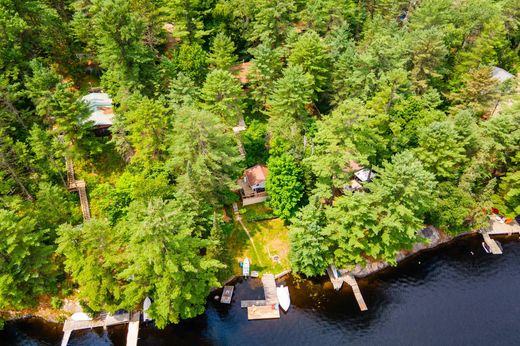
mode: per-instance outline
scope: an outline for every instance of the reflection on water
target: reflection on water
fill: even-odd
[[[470,237],[455,242],[447,246],[416,257],[397,268],[392,268],[370,278],[358,281],[369,310],[361,313],[350,288],[345,286],[340,292],[335,292],[326,280],[298,280],[288,276],[284,281],[289,286],[292,304],[290,310],[278,320],[260,321],[247,321],[247,311],[240,308],[240,299],[263,299],[262,288],[252,280],[238,280],[232,305],[228,306],[215,302],[212,296],[208,298],[207,313],[196,318],[159,331],[150,325],[140,327],[139,345],[330,345],[459,345],[463,344],[480,345],[499,344],[520,345],[520,305],[518,293],[520,286],[520,244],[515,236],[503,241],[504,256],[485,255],[479,237]],[[59,345],[61,334],[60,326],[33,319],[7,324],[5,332],[0,332],[0,344],[15,345]],[[120,326],[107,330],[74,332],[69,345],[124,345],[126,340],[126,327]]]

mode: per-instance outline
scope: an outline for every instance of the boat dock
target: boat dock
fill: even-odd
[[[220,302],[226,304],[230,304],[231,302],[232,297],[234,289],[234,286],[224,286],[223,292],[221,297]]]
[[[494,239],[490,238],[489,234],[487,233],[482,233],[484,241],[489,248],[489,250],[492,254],[497,255],[501,254],[503,253],[497,242]]]
[[[97,328],[101,327],[105,328],[116,325],[129,323],[127,338],[127,346],[136,346],[137,344],[138,331],[139,327],[140,313],[137,312],[132,314],[126,313],[113,315],[107,314],[104,318],[85,321],[80,321],[66,320],[63,327],[64,335],[62,341],[61,346],[67,346],[70,338],[73,331],[77,330]]]
[[[348,284],[352,289],[357,302],[361,311],[367,311],[368,309],[360,290],[356,280],[354,276],[347,271],[346,270],[336,271],[338,275],[336,277],[333,272],[334,268],[333,270],[329,265],[326,270],[335,290],[340,290],[344,282]]]
[[[335,290],[340,290],[342,286],[344,281],[341,277],[341,275],[334,275],[333,271],[336,268],[332,269],[331,266],[327,266],[326,270],[328,275]]]
[[[280,315],[278,305],[278,299],[277,295],[275,278],[273,274],[264,274],[261,279],[263,284],[265,300],[241,300],[241,308],[247,308],[248,312],[248,319],[250,320],[267,319],[280,318]]]
[[[496,218],[491,218],[490,227],[489,229],[481,231],[482,234],[486,233],[489,235],[505,235],[520,234],[520,225],[514,221],[510,223],[502,223],[495,219]]]
[[[503,253],[501,248],[495,240],[490,237],[492,235],[505,235],[520,234],[520,225],[514,221],[510,223],[501,222],[491,215],[490,220],[490,225],[488,229],[484,229],[480,231],[483,237],[485,244],[489,247],[489,251],[494,255],[498,255]]]
[[[133,313],[129,322],[128,326],[127,337],[126,346],[137,346],[138,335],[139,329],[140,314],[138,311],[137,313]]]
[[[273,319],[280,318],[280,314],[279,309],[277,305],[273,304],[273,305],[256,306],[252,306],[247,308],[248,314],[248,320],[254,320]]]
[[[353,275],[349,274],[347,274],[342,276],[347,284],[349,284],[352,288],[354,294],[359,306],[361,311],[367,311],[368,309],[365,302],[358,285]]]
[[[274,304],[278,304],[278,300],[277,296],[276,285],[275,279],[273,274],[264,274],[262,277],[262,282],[264,289],[264,293],[266,304],[267,305]]]

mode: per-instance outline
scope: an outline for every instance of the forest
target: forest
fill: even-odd
[[[291,270],[309,277],[323,275],[328,264],[345,267],[380,259],[395,265],[396,254],[421,240],[416,232],[428,224],[453,235],[485,227],[493,207],[509,219],[520,214],[520,105],[516,75],[520,70],[520,1],[511,0],[0,0],[0,313],[33,308],[46,296],[57,309],[63,297],[74,296],[87,312],[133,310],[148,296],[153,300],[150,313],[159,328],[203,313],[209,289],[221,286],[227,255],[221,243],[226,229],[221,209],[239,200],[236,181],[247,167],[264,163],[269,169],[266,185],[269,206],[289,229]],[[96,136],[83,96],[100,89],[113,99],[115,119],[108,136]],[[68,192],[66,158],[73,160],[77,174],[86,181],[92,219],[83,221],[78,194]],[[356,191],[346,188],[352,181],[354,165],[370,169],[375,176]],[[246,131],[232,131],[243,120]]]

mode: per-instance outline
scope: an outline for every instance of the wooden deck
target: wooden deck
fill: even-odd
[[[65,321],[63,328],[64,334],[61,345],[63,346],[67,346],[69,340],[72,332],[76,330],[89,329],[102,327],[105,328],[116,325],[129,323],[127,337],[127,346],[136,346],[137,344],[138,333],[139,327],[140,313],[137,312],[132,314],[128,313],[113,315],[108,314],[104,318],[87,321],[77,321],[69,320]]]
[[[502,254],[502,250],[494,239],[490,238],[489,234],[485,233],[482,233],[484,241],[488,246],[492,254],[497,255]]]
[[[279,309],[277,304],[271,304],[273,305],[255,306],[249,307],[247,308],[248,314],[248,320],[256,320],[273,319],[280,318],[280,314]]]
[[[520,234],[520,225],[514,221],[508,224],[504,223],[501,223],[498,221],[493,217],[492,216],[490,223],[490,228],[481,232],[482,233],[486,233],[489,235],[511,235],[516,233]]]
[[[109,326],[128,323],[130,320],[130,313],[124,313],[122,314],[112,315],[108,315],[102,319],[98,319],[87,321],[80,321],[66,320],[63,327],[63,332],[78,330],[95,328],[102,327],[104,328]]]
[[[234,289],[234,286],[224,286],[223,292],[221,297],[220,302],[226,304],[230,304],[231,302]]]

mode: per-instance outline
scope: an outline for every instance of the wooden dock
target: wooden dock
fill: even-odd
[[[271,319],[280,318],[280,314],[279,309],[277,304],[270,304],[272,305],[256,306],[252,306],[247,308],[248,314],[248,320],[258,320]]]
[[[221,297],[220,302],[226,304],[230,304],[231,302],[232,297],[234,289],[234,286],[224,286],[223,292]]]
[[[128,325],[127,337],[126,346],[137,346],[139,328],[140,314],[138,311],[137,313],[133,313],[130,321]]]
[[[253,306],[265,306],[266,304],[266,300],[242,300],[241,303],[241,308],[247,308]]]
[[[355,297],[361,311],[367,311],[368,309],[360,290],[356,280],[354,276],[347,271],[343,270],[339,271],[337,279],[333,274],[333,269],[329,266],[326,270],[335,290],[340,290],[344,282],[351,286]]]
[[[502,254],[502,251],[498,244],[494,239],[490,238],[489,234],[487,233],[482,233],[484,241],[488,246],[492,254],[497,255]]]
[[[277,304],[278,304],[278,300],[275,279],[273,274],[264,274],[262,277],[262,281],[264,289],[264,293],[266,304],[266,305]]]
[[[344,282],[340,275],[338,278],[335,277],[333,273],[333,268],[332,270],[331,266],[327,266],[326,270],[330,280],[335,290],[340,290]]]
[[[105,328],[116,325],[129,323],[127,337],[127,346],[137,346],[137,340],[139,327],[140,313],[138,312],[133,314],[127,313],[113,315],[107,314],[104,318],[87,321],[80,321],[66,320],[63,327],[64,334],[61,345],[63,346],[67,346],[72,332],[76,330],[89,329],[102,327]]]
[[[351,286],[356,299],[358,304],[361,311],[367,311],[368,309],[365,302],[358,285],[357,282],[354,277],[350,274],[345,274],[347,275],[343,275],[345,282]]]
[[[267,319],[280,318],[280,314],[278,305],[278,301],[275,278],[273,274],[264,274],[261,279],[263,284],[265,300],[241,300],[241,308],[247,308],[249,320],[258,320]]]
[[[502,223],[497,220],[493,217],[492,216],[490,223],[490,228],[481,232],[482,234],[486,233],[489,235],[505,235],[520,234],[520,225],[514,221],[508,224],[506,223]]]

